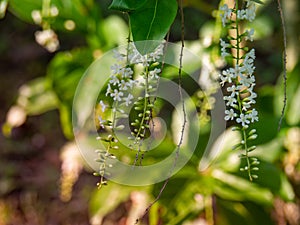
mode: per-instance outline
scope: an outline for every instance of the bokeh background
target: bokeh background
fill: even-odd
[[[72,101],[77,84],[84,72],[91,63],[107,51],[126,42],[128,34],[128,18],[125,14],[109,9],[110,1],[100,0],[0,0],[0,103],[0,124],[2,128],[0,135],[0,225],[38,225],[133,224],[159,192],[162,183],[144,187],[130,187],[111,183],[98,191],[96,184],[98,180],[82,159],[73,139],[71,119]],[[244,225],[300,225],[300,74],[299,51],[300,42],[299,17],[300,2],[296,0],[286,0],[282,2],[287,34],[287,106],[280,132],[277,128],[283,104],[283,35],[277,1],[263,0],[264,4],[259,6],[256,19],[251,26],[255,28],[254,40],[250,45],[256,49],[257,107],[261,117],[257,125],[259,137],[255,143],[258,147],[255,153],[261,162],[259,177],[254,183],[249,182],[243,173],[239,172],[240,162],[235,160],[237,154],[229,148],[237,136],[228,130],[225,135],[225,144],[221,153],[211,166],[200,171],[199,166],[204,147],[199,143],[198,149],[188,164],[176,175],[170,181],[160,199],[141,222],[145,224]],[[225,67],[219,56],[218,42],[221,35],[220,23],[215,21],[220,1],[198,0],[184,0],[186,46],[205,60],[199,66],[200,71],[204,67],[217,71]],[[189,86],[199,107],[203,124],[209,121],[209,113],[206,114],[205,102],[194,86]],[[171,29],[169,41],[180,42],[180,19],[178,15]],[[204,129],[203,139],[210,134]],[[162,111],[168,111],[169,107],[162,107]],[[168,148],[166,142],[160,149]]]

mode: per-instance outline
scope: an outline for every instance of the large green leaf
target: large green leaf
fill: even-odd
[[[42,7],[42,0],[38,0],[34,1],[30,0],[10,0],[9,3],[9,9],[14,15],[27,22],[33,22],[31,15],[31,12],[34,10],[41,9]]]
[[[111,9],[113,9],[127,12],[135,10],[139,8],[145,4],[147,0],[138,0],[140,1],[134,0],[113,0],[110,6],[108,7]]]
[[[96,24],[100,21],[100,17],[99,8],[95,6],[94,2],[89,0],[63,0],[65,1],[57,0],[52,0],[50,5],[58,8],[59,14],[55,19],[51,19],[51,26],[55,29],[62,30],[66,31],[65,24],[66,20],[72,20],[75,24],[75,30],[79,30],[86,33],[88,31],[94,32]],[[27,22],[33,23],[33,20],[31,14],[33,10],[42,10],[43,0],[9,0],[9,9],[14,15]]]
[[[258,176],[258,179],[254,181],[262,187],[267,188],[270,192],[271,190],[274,195],[278,195],[283,199],[287,201],[291,201],[294,199],[295,195],[292,187],[288,180],[288,179],[284,173],[273,164],[266,162],[265,162],[261,160],[261,162],[259,166],[259,171],[255,172]]]
[[[177,13],[177,8],[178,8],[176,0],[148,0],[147,3],[137,10],[133,11],[129,13],[130,18],[130,22],[133,39],[133,41],[156,40],[162,40],[165,36],[170,28],[170,27],[174,20]],[[153,49],[146,48],[142,45],[143,46],[137,46],[138,50],[143,54],[147,53]]]

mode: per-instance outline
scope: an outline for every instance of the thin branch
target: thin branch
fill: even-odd
[[[286,33],[285,22],[282,8],[280,0],[277,0],[278,4],[278,10],[280,14],[281,22],[283,33],[283,42],[284,46],[283,55],[283,77],[284,93],[283,106],[278,126],[278,131],[280,131],[282,123],[282,119],[283,120],[286,107],[287,103],[287,71],[286,67],[287,61],[287,55],[286,51],[287,47],[287,37]]]

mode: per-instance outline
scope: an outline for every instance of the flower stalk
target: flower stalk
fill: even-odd
[[[225,60],[231,58],[232,60],[232,66],[228,69],[223,70],[220,76],[220,84],[226,87],[226,94],[224,98],[227,109],[225,111],[225,115],[224,119],[227,121],[234,121],[236,125],[233,130],[238,130],[241,134],[242,139],[239,144],[234,146],[234,149],[243,151],[244,153],[240,155],[246,161],[246,165],[239,170],[247,172],[250,181],[251,181],[258,176],[252,172],[258,170],[259,160],[249,155],[255,148],[255,146],[251,146],[249,142],[257,137],[255,129],[250,130],[249,128],[251,124],[258,120],[258,112],[252,105],[256,103],[255,99],[258,95],[254,92],[255,82],[255,78],[254,74],[255,68],[254,64],[255,56],[255,50],[243,46],[244,42],[249,40],[253,41],[254,30],[252,29],[241,32],[241,24],[247,21],[252,22],[255,18],[255,13],[256,7],[255,2],[250,0],[240,1],[242,8],[239,4],[239,1],[235,0],[234,8],[229,8],[227,3],[220,7],[220,13],[222,21],[222,25],[226,28],[229,34],[227,40],[220,39],[221,51],[221,55]],[[232,51],[230,54],[228,50]]]

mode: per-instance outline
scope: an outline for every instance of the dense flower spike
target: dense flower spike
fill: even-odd
[[[257,178],[257,175],[252,174],[253,170],[257,170],[257,167],[253,167],[252,159],[248,153],[254,150],[255,146],[249,146],[248,140],[254,140],[257,136],[252,129],[249,133],[248,130],[250,124],[258,121],[258,112],[252,105],[256,103],[255,99],[258,95],[254,92],[255,82],[255,76],[253,75],[255,70],[254,62],[255,58],[255,50],[253,49],[245,53],[246,48],[242,46],[243,39],[246,40],[253,41],[254,29],[247,30],[241,34],[240,29],[240,23],[244,20],[251,22],[255,19],[255,14],[256,6],[254,2],[249,0],[245,0],[245,8],[240,9],[238,5],[239,1],[235,1],[235,8],[231,9],[225,4],[219,8],[223,27],[232,30],[228,39],[229,39],[231,43],[227,43],[224,39],[220,39],[221,51],[221,55],[225,60],[225,57],[232,57],[234,62],[233,67],[223,70],[220,76],[220,84],[227,87],[226,89],[227,93],[224,97],[226,107],[224,120],[228,121],[231,120],[235,122],[242,135],[241,145],[245,153],[240,156],[246,159],[246,166],[240,170],[242,171],[246,171],[251,181],[255,178]],[[236,49],[236,55],[229,54],[230,49]],[[254,165],[258,164],[257,158]],[[232,34],[236,34],[233,37]]]
[[[142,143],[150,126],[150,122],[152,118],[152,109],[154,105],[155,98],[154,93],[156,91],[159,79],[159,75],[161,72],[160,65],[157,61],[163,54],[164,43],[161,43],[154,51],[144,55],[140,54],[133,44],[129,44],[125,54],[118,51],[114,51],[114,57],[117,62],[111,66],[111,72],[105,95],[113,100],[113,104],[109,106],[102,100],[99,101],[99,107],[102,113],[106,113],[106,109],[111,109],[112,115],[110,120],[98,115],[98,127],[108,132],[107,137],[99,137],[98,139],[104,142],[107,146],[106,150],[97,150],[99,157],[96,161],[100,163],[99,171],[95,175],[100,176],[100,181],[98,184],[99,188],[107,183],[105,177],[110,176],[106,168],[113,166],[108,160],[113,160],[115,156],[110,152],[113,150],[118,149],[116,132],[124,129],[126,124],[121,124],[121,118],[130,118],[125,108],[133,108],[138,117],[139,118],[134,118],[134,121],[129,121],[132,130],[131,134],[128,138],[132,142],[128,147],[138,151],[134,163],[135,166],[138,160],[140,152],[145,150],[141,149]],[[134,67],[137,65],[142,66],[144,70],[139,74],[134,74]],[[141,93],[136,102],[134,95],[135,90]]]

